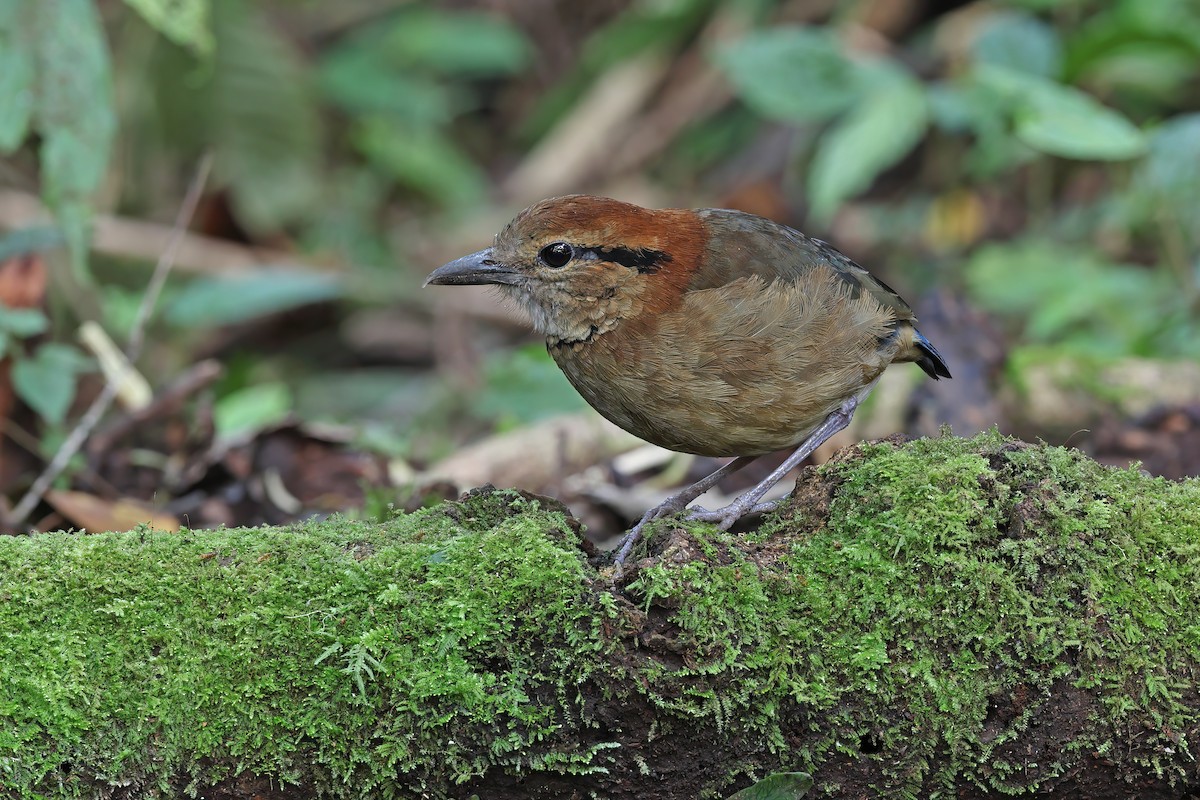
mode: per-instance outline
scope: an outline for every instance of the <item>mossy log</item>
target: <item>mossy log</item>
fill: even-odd
[[[1098,466],[1074,451],[1022,444],[993,435],[860,445],[801,477],[793,506],[740,535],[666,521],[657,526],[621,579],[581,542],[577,523],[552,502],[496,490],[381,523],[332,520],[285,528],[87,535],[53,534],[0,540],[0,794],[6,797],[150,797],[641,798],[721,798],[772,772],[797,769],[815,776],[812,798],[955,797],[1183,798],[1200,789],[1200,481],[1177,484]]]

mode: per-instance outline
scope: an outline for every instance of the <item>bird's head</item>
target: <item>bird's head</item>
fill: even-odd
[[[554,342],[585,342],[645,313],[657,313],[677,303],[694,268],[703,254],[707,236],[702,221],[694,212],[680,209],[652,210],[606,198],[576,195],[546,199],[522,211],[496,236],[493,246],[446,264],[429,275],[425,285],[495,284],[526,308],[536,328]]]

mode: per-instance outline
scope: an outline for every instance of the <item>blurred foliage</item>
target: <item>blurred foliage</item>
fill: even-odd
[[[34,349],[29,346],[28,340],[45,332],[49,325],[47,317],[39,308],[10,308],[0,304],[0,358],[11,358],[14,362],[10,375],[13,391],[47,422],[54,426],[63,422],[75,392],[76,375],[91,370],[92,363],[71,346],[50,342]]]
[[[529,61],[529,44],[519,31],[505,21],[483,13],[462,12],[454,15],[415,5],[398,12],[384,24],[364,26],[324,54],[317,66],[320,84],[326,98],[349,117],[348,143],[373,168],[404,186],[446,206],[475,203],[485,195],[486,179],[482,168],[465,154],[447,134],[448,125],[478,107],[478,95],[469,89],[471,82],[517,74]]]
[[[201,55],[209,55],[213,47],[213,38],[211,30],[209,2],[205,0],[126,0],[129,6],[135,9],[145,18],[148,23],[177,44],[191,49]]]
[[[84,277],[92,193],[97,189],[105,172],[116,125],[112,100],[110,59],[96,7],[91,0],[11,0],[0,5],[0,154],[11,152],[36,133],[43,197],[55,213],[66,238],[78,276]]]
[[[1015,244],[989,245],[976,251],[966,265],[967,285],[986,308],[1024,322],[1019,340],[1029,343],[1052,343],[1094,355],[1117,356],[1127,355],[1200,357],[1200,344],[1189,304],[1168,272],[1139,269],[1135,265],[1111,263],[1096,253],[1032,238]]]
[[[304,266],[276,262],[260,273],[177,277],[164,296],[161,348],[146,359],[176,369],[208,331],[312,303],[338,303],[341,309],[397,301],[417,315],[416,277],[449,256],[476,248],[509,212],[539,198],[512,195],[507,182],[568,131],[603,158],[575,171],[562,191],[616,192],[684,205],[750,204],[841,244],[845,237],[884,275],[906,270],[908,291],[937,282],[963,287],[1024,340],[1095,356],[1197,357],[1200,276],[1200,4],[1190,0],[998,0],[943,9],[906,1],[831,0],[826,13],[792,0],[608,0],[591,4],[366,0],[336,4],[274,0],[6,0],[0,14],[0,182],[38,190],[54,213],[81,280],[100,282],[100,312],[111,329],[127,328],[141,285],[119,260],[86,255],[92,212],[168,220],[197,157],[213,152],[216,177],[198,228],[213,235],[292,252]],[[406,425],[451,395],[468,415],[514,425],[581,404],[539,347],[496,356],[482,369],[482,390],[464,393],[453,380],[437,391],[419,371],[443,346],[390,365],[392,380],[365,370],[336,391],[319,390],[335,365],[301,338],[298,353],[229,384],[231,394],[257,381],[291,385],[243,402],[273,414],[295,402],[356,416],[393,388]],[[4,340],[23,366],[22,386],[45,389],[55,350],[35,361],[6,327]],[[641,80],[652,88],[628,110],[593,107]],[[883,7],[916,14],[908,24],[873,27]],[[62,418],[60,398],[38,410],[48,418]],[[0,235],[0,253],[24,235]],[[571,162],[565,149],[549,162]],[[586,143],[593,130],[610,139]]]
[[[570,384],[560,369],[546,354],[544,346],[538,343],[500,354],[490,360],[484,372],[485,385],[473,402],[475,413],[498,420],[501,427],[514,427],[556,413],[580,411],[588,407],[586,403]]]
[[[165,304],[164,315],[172,325],[182,327],[197,327],[245,322],[264,315],[308,304],[336,299],[343,294],[337,276],[312,273],[295,273],[265,268],[252,274],[203,278],[190,282]]]
[[[253,435],[263,428],[284,421],[293,405],[288,387],[276,381],[248,386],[226,394],[214,408],[214,423],[218,437],[224,440],[237,437]]]
[[[320,166],[323,144],[323,124],[309,66],[284,32],[272,23],[258,5],[237,0],[213,0],[213,32],[217,43],[210,57],[196,61],[192,54],[154,41],[145,54],[121,64],[130,91],[142,99],[131,120],[139,137],[138,148],[170,158],[196,158],[203,150],[212,150],[217,177],[229,191],[238,223],[251,231],[264,233],[309,220],[322,199]],[[162,167],[162,162],[149,161],[147,167]],[[136,77],[128,73],[131,68],[139,71]],[[128,35],[137,39],[136,29]]]
[[[14,360],[11,377],[13,387],[19,397],[26,401],[42,418],[54,426],[63,423],[75,393],[76,375],[94,369],[93,363],[72,346],[51,342],[38,347],[32,355]]]

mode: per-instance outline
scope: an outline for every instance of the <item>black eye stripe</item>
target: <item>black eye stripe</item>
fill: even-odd
[[[652,274],[658,272],[664,264],[671,261],[670,255],[662,251],[642,248],[631,248],[623,246],[590,246],[572,245],[565,242],[554,242],[543,247],[539,252],[538,257],[545,265],[555,269],[565,267],[572,259],[602,260],[636,270],[642,274]]]
[[[592,247],[579,248],[576,252],[582,257],[594,258],[618,264],[638,271],[643,274],[652,274],[658,272],[663,265],[671,261],[670,255],[662,251],[649,249],[631,248],[621,246],[611,247],[596,246]]]

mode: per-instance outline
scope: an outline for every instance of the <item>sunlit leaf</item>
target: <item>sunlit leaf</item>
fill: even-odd
[[[34,108],[36,87],[35,70],[38,40],[31,33],[32,2],[10,2],[0,2],[0,152],[12,151],[21,144],[27,135]]]
[[[771,118],[797,122],[821,121],[830,118],[849,106],[859,97],[862,81],[857,67],[845,57],[831,31],[820,28],[781,27],[751,34],[718,52],[716,61],[744,101],[757,112]]]
[[[313,303],[334,299],[342,295],[343,288],[337,276],[294,270],[263,270],[251,274],[199,279],[191,282],[178,291],[174,298],[165,308],[164,317],[177,327],[213,326],[244,321]]]
[[[292,399],[288,388],[280,383],[265,383],[250,386],[232,393],[220,399],[214,406],[214,424],[219,437],[226,438],[254,432],[283,420],[291,411]]]
[[[773,774],[751,786],[732,795],[728,800],[798,800],[806,795],[815,783],[809,774],[798,772]]]
[[[210,5],[208,0],[124,0],[127,4],[138,11],[149,24],[173,41],[200,54],[209,54],[213,47],[213,39],[210,27]]]
[[[18,396],[46,421],[56,425],[62,423],[73,399],[76,387],[76,375],[91,368],[92,364],[76,348],[56,343],[42,345],[33,355],[15,360],[12,369],[13,386]]]
[[[1062,47],[1057,34],[1049,25],[1032,15],[1011,11],[1001,11],[987,16],[981,22],[971,48],[974,57],[978,62],[1042,76],[1051,77],[1059,74],[1062,64]]]
[[[808,193],[815,219],[826,221],[846,199],[867,188],[878,175],[906,155],[922,139],[928,124],[928,106],[922,85],[899,68],[879,66],[873,89],[862,97],[853,109],[821,136],[810,168]]]
[[[996,66],[984,65],[975,70],[974,78],[980,85],[995,92],[999,100],[1011,111],[1015,135],[1028,146],[1049,154],[1078,159],[1121,160],[1135,157],[1145,150],[1145,137],[1137,127],[1118,112],[1108,108],[1080,90],[1035,76]]]

